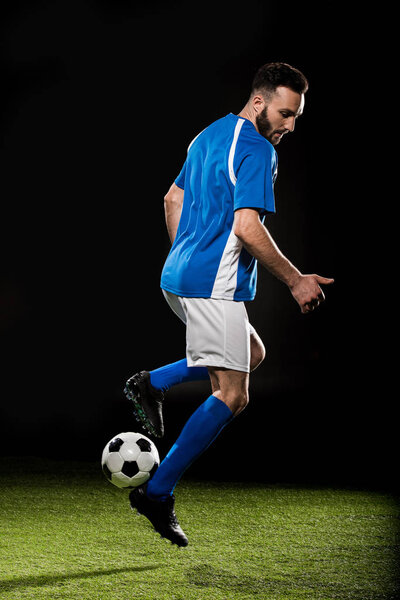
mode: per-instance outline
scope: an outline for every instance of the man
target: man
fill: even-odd
[[[329,284],[334,280],[314,275],[304,275],[281,253],[263,223],[265,215],[275,211],[273,188],[277,172],[277,158],[275,149],[284,135],[294,130],[296,120],[303,112],[308,82],[300,71],[284,63],[268,63],[260,68],[254,79],[249,99],[239,115],[229,114],[213,123],[199,134],[189,146],[185,163],[179,175],[165,196],[166,223],[172,246],[162,271],[161,286],[166,299],[172,309],[186,325],[186,358],[150,372],[142,371],[128,380],[125,390],[127,397],[133,401],[137,416],[150,433],[159,437],[163,435],[162,405],[164,394],[171,386],[187,381],[210,379],[212,393],[188,420],[177,440],[148,484],[132,491],[130,495],[131,506],[149,519],[160,534],[180,546],[186,546],[188,541],[175,516],[173,490],[185,470],[207,448],[226,425],[244,409],[248,402],[249,373],[261,363],[265,355],[263,343],[248,320],[244,302],[254,300],[256,289],[257,261],[286,284],[303,313],[313,311],[325,297],[320,285]]]

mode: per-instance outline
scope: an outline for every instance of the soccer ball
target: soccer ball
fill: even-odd
[[[158,467],[160,462],[158,451],[154,443],[144,435],[137,433],[129,432],[125,432],[117,435],[108,442],[103,450],[101,462],[103,471],[108,480],[113,484],[119,488],[134,488],[143,484],[150,479]]]

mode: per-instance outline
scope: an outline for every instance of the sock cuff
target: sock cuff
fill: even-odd
[[[210,395],[207,399],[203,404],[204,410],[213,414],[214,418],[218,420],[225,421],[228,419],[233,418],[233,414],[230,408],[221,400],[214,395]]]

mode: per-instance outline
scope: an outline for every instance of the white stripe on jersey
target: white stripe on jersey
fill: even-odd
[[[232,144],[230,149],[228,161],[229,176],[233,185],[236,185],[236,181],[237,179],[234,172],[233,164],[236,147],[239,135],[244,122],[244,119],[239,118],[234,131],[234,135]]]
[[[211,295],[212,298],[218,298],[231,299],[233,300],[237,285],[238,263],[243,244],[235,234],[232,228],[222,255],[217,274],[214,283]]]
[[[237,276],[239,257],[243,246],[240,240],[234,233],[232,228],[222,255],[216,277],[214,283],[211,295],[212,298],[218,298],[233,299],[236,290],[237,282]],[[234,135],[229,154],[228,163],[229,174],[232,184],[236,185],[237,179],[235,175],[233,165],[236,147],[239,135],[245,119],[239,119],[234,130]]]

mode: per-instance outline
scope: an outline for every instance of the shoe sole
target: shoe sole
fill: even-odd
[[[141,394],[139,392],[136,396],[127,386],[123,389],[126,396],[133,404],[134,408],[133,413],[135,417],[139,420],[146,431],[151,435],[155,437],[160,438],[161,436],[155,429],[153,425],[148,417],[141,404],[139,399]]]

